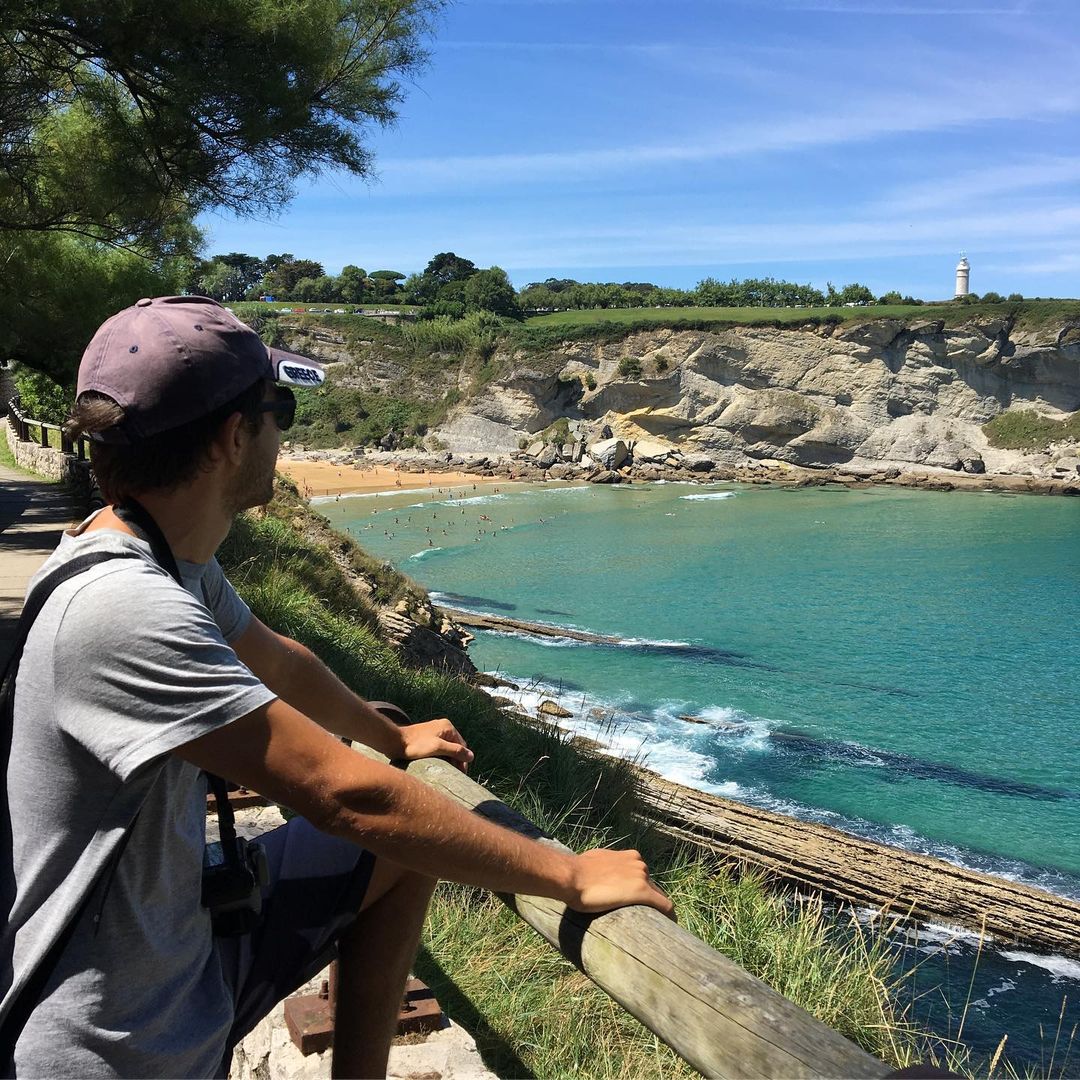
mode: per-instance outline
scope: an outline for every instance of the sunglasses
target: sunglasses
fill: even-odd
[[[287,387],[278,385],[274,387],[275,397],[273,401],[265,402],[258,407],[258,412],[269,412],[273,414],[275,423],[278,429],[283,432],[288,430],[294,424],[296,409],[296,399],[292,391]]]

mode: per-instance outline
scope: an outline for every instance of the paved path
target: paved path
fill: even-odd
[[[62,531],[82,516],[75,500],[62,485],[49,483],[0,463],[0,661],[6,662],[9,647],[29,580],[58,542]]]

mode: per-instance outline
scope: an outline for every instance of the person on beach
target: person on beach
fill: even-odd
[[[108,505],[69,532],[31,583],[29,604],[50,588],[26,640],[15,684],[8,762],[2,1002],[3,1066],[16,1076],[224,1076],[233,1047],[271,1008],[337,956],[339,963],[333,1073],[353,1077],[383,1076],[402,994],[433,888],[440,877],[503,892],[548,896],[586,913],[641,903],[674,914],[637,852],[599,849],[576,855],[557,851],[475,816],[398,769],[358,754],[341,740],[357,740],[397,761],[444,756],[465,770],[474,754],[446,717],[399,728],[343,684],[309,649],[265,626],[240,599],[214,557],[237,514],[270,501],[281,434],[293,423],[296,402],[289,385],[316,386],[325,377],[317,364],[270,348],[219,304],[203,297],[143,299],[107,320],[81,359],[71,430],[91,438],[91,459]],[[215,849],[205,839],[207,784],[223,791],[221,777],[293,808],[297,816],[250,847],[229,840]]]

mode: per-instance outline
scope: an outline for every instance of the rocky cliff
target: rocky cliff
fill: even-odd
[[[1056,419],[1080,409],[1080,327],[1072,326],[1053,332],[1016,330],[1008,320],[980,320],[947,329],[940,320],[912,323],[884,319],[853,325],[788,328],[736,327],[714,331],[658,329],[635,333],[616,343],[568,342],[543,355],[520,352],[500,357],[505,375],[459,405],[434,435],[453,452],[518,450],[563,419],[572,434],[589,444],[608,434],[707,455],[720,465],[738,466],[754,460],[775,459],[800,465],[866,468],[925,466],[930,469],[1077,477],[1077,447],[1068,441],[1033,454],[992,448],[981,427],[1005,410],[1030,409]]]

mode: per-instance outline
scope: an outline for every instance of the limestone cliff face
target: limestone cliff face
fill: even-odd
[[[913,464],[970,471],[1040,471],[1052,466],[1051,455],[1024,455],[990,448],[980,427],[1005,409],[1033,409],[1055,418],[1080,409],[1080,329],[1068,328],[1056,333],[1013,332],[1006,320],[980,321],[947,330],[936,320],[911,324],[885,319],[854,326],[792,329],[734,328],[714,332],[658,329],[635,334],[617,343],[568,343],[542,359],[521,354],[506,358],[509,374],[457,408],[436,435],[453,451],[511,450],[561,417],[590,442],[607,426],[619,437],[659,439],[685,451],[708,452],[715,460],[732,464],[768,457],[805,465]]]

